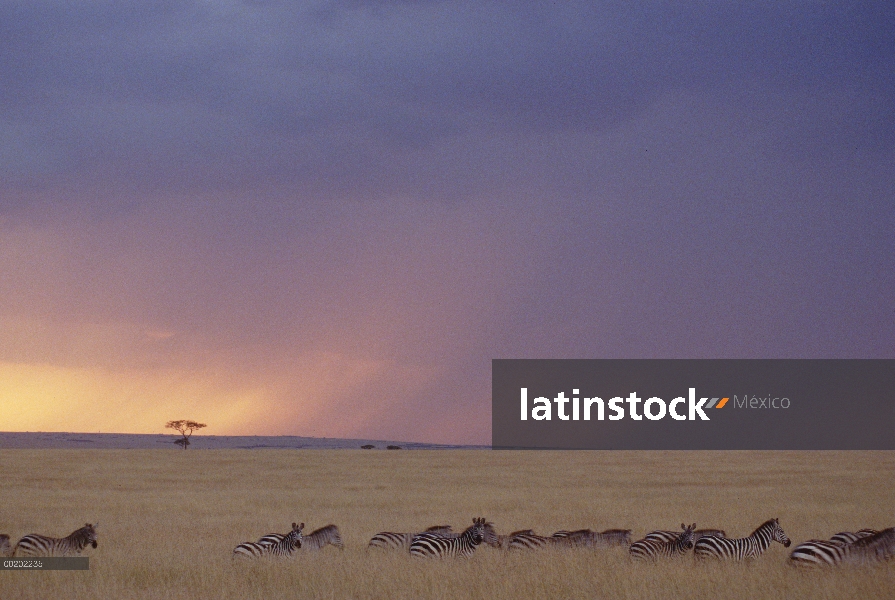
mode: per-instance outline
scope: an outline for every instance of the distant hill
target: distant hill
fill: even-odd
[[[0,432],[0,449],[161,449],[182,450],[175,442],[181,436],[168,434],[69,433],[63,432]],[[218,449],[359,449],[363,446],[372,446],[376,449],[385,449],[389,446],[398,446],[402,449],[412,450],[425,449],[488,449],[490,446],[473,446],[434,444],[381,440],[302,437],[298,436],[218,436],[197,434],[192,437],[189,450]]]

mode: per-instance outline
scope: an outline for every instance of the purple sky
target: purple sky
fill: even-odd
[[[693,3],[359,2],[27,2],[0,3],[0,430],[160,431],[168,418],[194,418],[209,423],[208,434],[298,434],[465,443],[489,443],[491,358],[895,357],[895,6],[890,2]]]

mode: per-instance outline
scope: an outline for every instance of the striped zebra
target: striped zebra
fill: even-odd
[[[20,539],[13,550],[12,556],[49,557],[79,555],[88,546],[97,548],[96,525],[88,523],[85,526],[75,531],[65,538],[56,538],[35,534],[29,534]]]
[[[318,529],[307,535],[303,535],[301,547],[301,551],[318,551],[330,544],[340,549],[344,547],[340,533],[336,525],[331,524]],[[258,540],[257,544],[264,545],[276,544],[289,534],[270,533],[264,536]]]
[[[869,529],[862,529],[856,532],[841,532],[831,536],[830,541],[842,544],[850,544],[855,542],[860,539],[879,533],[877,530]]]
[[[679,532],[664,530],[656,530],[647,534],[643,539],[667,542],[673,541],[680,535]],[[726,538],[726,533],[724,530],[716,529],[700,529],[695,531],[694,532],[694,544],[704,537],[711,536]]]
[[[844,565],[869,565],[887,561],[895,557],[895,528],[890,528],[871,535],[857,539],[854,543],[844,544],[828,540],[810,540],[797,546],[790,555],[789,564],[802,567],[828,567]]]
[[[629,547],[629,553],[632,558],[636,560],[655,560],[664,557],[675,557],[685,555],[693,546],[693,533],[695,530],[695,523],[689,526],[682,524],[682,531],[675,540],[669,542],[665,542],[654,539],[642,539],[635,542]]]
[[[553,543],[558,546],[571,547],[580,547],[603,548],[614,546],[629,546],[631,543],[632,530],[606,530],[602,532],[595,532],[588,529],[573,531],[562,530],[555,532],[551,537],[557,540]]]
[[[772,541],[780,542],[784,547],[789,547],[791,542],[779,524],[779,520],[775,518],[767,521],[759,526],[750,536],[743,538],[726,538],[715,536],[706,536],[700,539],[694,546],[694,553],[697,559],[713,558],[718,559],[741,560],[758,558],[770,545]]]
[[[409,550],[413,537],[422,533],[437,533],[445,535],[453,534],[451,525],[438,525],[427,528],[424,532],[412,533],[379,532],[372,537],[367,548],[374,548],[386,550]]]
[[[422,533],[413,537],[410,546],[410,556],[425,558],[471,557],[474,553],[477,546],[484,541],[486,518],[474,518],[472,526],[468,528],[458,536],[452,536],[435,533]]]
[[[512,536],[506,548],[510,551],[537,550],[562,544],[565,539],[562,535],[555,537],[552,536],[548,537],[537,535],[531,529]]]
[[[298,524],[292,523],[292,531],[276,543],[266,544],[262,544],[255,542],[245,542],[238,545],[233,552],[233,557],[246,558],[259,558],[264,556],[285,557],[292,557],[302,545],[302,531],[304,523]]]
[[[0,534],[0,557],[6,557],[12,555],[12,548],[10,544],[10,539],[9,535],[5,534]]]
[[[494,530],[492,524],[486,522],[485,531],[484,542],[494,548],[501,550],[508,550],[510,541],[518,535],[527,534],[531,534],[534,532],[530,529],[518,530],[505,535],[497,534]],[[489,535],[489,530],[493,535]]]

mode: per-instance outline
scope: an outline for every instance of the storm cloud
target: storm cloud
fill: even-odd
[[[490,434],[490,358],[706,357],[892,357],[895,236],[895,40],[895,10],[888,4],[785,2],[771,6],[657,3],[237,2],[68,3],[32,1],[0,4],[0,368],[0,429],[86,427],[77,416],[95,406],[94,422],[116,405],[132,415],[108,428],[153,433],[178,411],[221,424],[217,433],[281,433],[486,443]]]

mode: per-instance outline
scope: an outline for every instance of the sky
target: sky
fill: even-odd
[[[895,358],[895,5],[890,2],[616,2],[262,1],[147,2],[0,0],[0,430],[160,433],[171,418],[205,421],[207,434],[351,437],[444,443],[490,444],[492,358]]]

